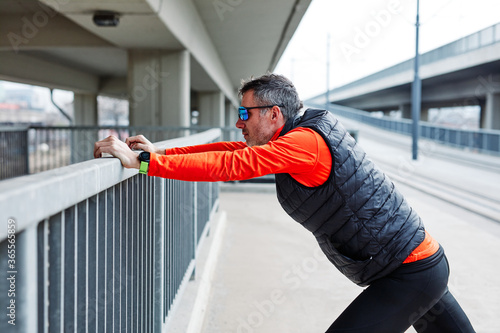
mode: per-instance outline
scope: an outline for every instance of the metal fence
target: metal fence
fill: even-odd
[[[182,289],[195,269],[197,245],[208,229],[208,221],[218,206],[218,184],[184,182],[144,176],[134,170],[124,169],[118,160],[102,158],[32,175],[6,180],[0,183],[0,271],[3,277],[0,281],[0,306],[3,318],[0,322],[0,332],[160,332],[167,325]],[[188,145],[206,143],[220,139],[221,130],[212,130],[183,138],[164,142],[163,145]]]
[[[156,142],[198,133],[211,129],[207,127],[158,127],[146,126],[142,127],[134,126],[82,126],[60,127],[31,126],[26,128],[0,128],[0,158],[1,166],[0,180],[11,178],[17,176],[36,173],[88,160],[93,158],[94,143],[111,135],[116,136],[122,140],[130,136],[142,134],[152,142]],[[227,141],[244,140],[240,132],[235,128],[221,128],[222,134],[221,139]]]
[[[436,126],[426,122],[420,121],[420,137],[458,148],[466,148],[484,153],[496,155],[500,155],[500,130],[465,130]],[[387,117],[382,117],[374,116],[372,113],[352,108],[338,105],[330,104],[329,107],[330,111],[337,115],[351,119],[387,130],[406,135],[412,135],[412,120],[406,119],[394,119]],[[324,105],[312,105],[315,107],[324,108]]]
[[[22,175],[27,174],[29,169],[28,156],[28,143],[27,132],[25,128],[7,127],[0,127],[0,180]]]

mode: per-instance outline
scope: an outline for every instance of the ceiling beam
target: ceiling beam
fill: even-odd
[[[75,91],[85,93],[98,93],[99,87],[99,77],[61,65],[43,60],[20,53],[8,52],[2,52],[2,58],[0,64],[0,79],[22,83]]]

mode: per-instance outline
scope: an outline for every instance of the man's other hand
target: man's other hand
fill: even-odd
[[[130,148],[131,149],[138,150],[142,150],[146,152],[161,154],[165,154],[165,150],[163,149],[158,148],[142,135],[138,135],[136,136],[128,137],[125,142]]]
[[[108,153],[115,157],[119,158],[122,164],[126,168],[134,168],[139,169],[140,165],[140,161],[138,159],[138,153],[132,151],[128,144],[125,143],[114,136],[110,136],[102,140],[95,143],[94,148],[94,158],[101,158],[103,153]]]

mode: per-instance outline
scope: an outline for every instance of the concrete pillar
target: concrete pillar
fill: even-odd
[[[486,101],[485,106],[481,108],[481,128],[486,129],[500,129],[500,93],[493,93],[491,92],[486,95]]]
[[[423,107],[422,105],[421,110],[420,120],[423,121],[427,122],[429,118],[429,107]]]
[[[205,126],[224,127],[225,123],[225,99],[223,93],[219,91],[215,92],[200,92],[198,95],[198,110],[200,113],[198,126]]]
[[[73,126],[97,126],[98,124],[97,94],[86,94],[74,93],[74,117]],[[94,143],[100,139],[97,130],[73,130],[71,133],[71,163],[78,163],[92,158]]]
[[[226,101],[225,109],[226,115],[226,121],[225,126],[231,128],[236,128],[236,126],[235,125],[238,119],[238,113],[237,109],[230,101]]]
[[[74,120],[73,125],[87,125],[98,126],[98,117],[97,98],[97,94],[86,94],[74,93]]]
[[[129,50],[128,77],[129,107],[129,118],[131,126],[179,126],[186,127],[190,126],[190,57],[187,51],[172,52],[157,50]]]
[[[226,121],[225,126],[231,130],[226,133],[226,137],[224,137],[224,140],[229,141],[243,141],[243,136],[241,135],[241,131],[236,129],[236,123],[238,119],[238,112],[236,107],[228,100],[227,99],[225,107],[226,117]]]
[[[402,118],[407,119],[412,119],[412,115],[411,104],[401,104],[399,108],[400,109]]]

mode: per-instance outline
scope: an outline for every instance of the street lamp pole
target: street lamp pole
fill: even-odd
[[[416,29],[416,51],[414,61],[414,80],[412,86],[412,150],[412,156],[413,160],[418,160],[418,151],[419,129],[419,125],[421,110],[421,80],[419,76],[419,60],[420,62],[419,55],[419,0],[417,0]]]
[[[327,42],[326,49],[327,47],[326,54],[326,86],[325,99],[326,97],[325,105],[325,109],[328,110],[329,108],[329,97],[330,77],[330,35],[331,34],[327,33]]]

